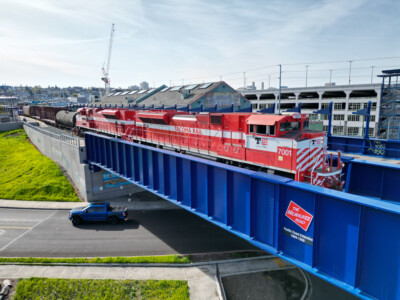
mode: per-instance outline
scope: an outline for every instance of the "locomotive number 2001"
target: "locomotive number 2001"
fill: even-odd
[[[290,156],[288,157],[292,156],[292,151],[291,149],[283,148],[278,147],[278,155],[286,156]]]

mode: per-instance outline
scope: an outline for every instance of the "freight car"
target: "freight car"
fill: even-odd
[[[144,143],[159,147],[164,147],[181,152],[214,158],[220,161],[254,167],[272,172],[284,173],[298,181],[305,182],[318,186],[341,189],[344,184],[341,180],[342,164],[339,157],[338,162],[333,166],[333,156],[328,159],[326,151],[327,147],[327,140],[323,132],[308,130],[309,121],[305,114],[291,113],[277,115],[250,113],[203,113],[195,114],[185,113],[173,110],[154,110],[140,111],[129,109],[117,109],[83,108],[78,110],[76,118],[76,127],[79,132],[90,130],[116,136],[128,141]]]
[[[58,112],[62,110],[66,110],[66,107],[44,106],[35,105],[32,105],[28,106],[23,106],[23,111],[24,115],[33,118],[37,119],[49,124],[54,125],[56,124],[56,116]]]
[[[63,128],[71,129],[75,128],[76,118],[77,112],[71,112],[64,110],[60,110],[56,115],[55,121],[57,126]]]

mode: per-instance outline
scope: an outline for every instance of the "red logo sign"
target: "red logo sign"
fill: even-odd
[[[285,214],[285,215],[305,231],[307,231],[312,221],[313,217],[313,215],[312,215],[303,209],[294,202],[290,200],[290,203]]]
[[[268,146],[268,139],[264,138],[262,138],[261,143],[263,146]]]

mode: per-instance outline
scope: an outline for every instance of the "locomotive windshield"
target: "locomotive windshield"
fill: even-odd
[[[293,131],[300,130],[300,122],[284,122],[280,123],[280,131]]]

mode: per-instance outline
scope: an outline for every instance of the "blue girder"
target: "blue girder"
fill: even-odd
[[[85,138],[88,163],[95,165],[111,172],[233,233],[260,248],[286,260],[362,298],[400,299],[400,206],[396,203],[330,190],[301,183],[282,177],[235,167],[195,157],[86,132]],[[307,231],[301,228],[285,215],[292,200],[313,217]]]

